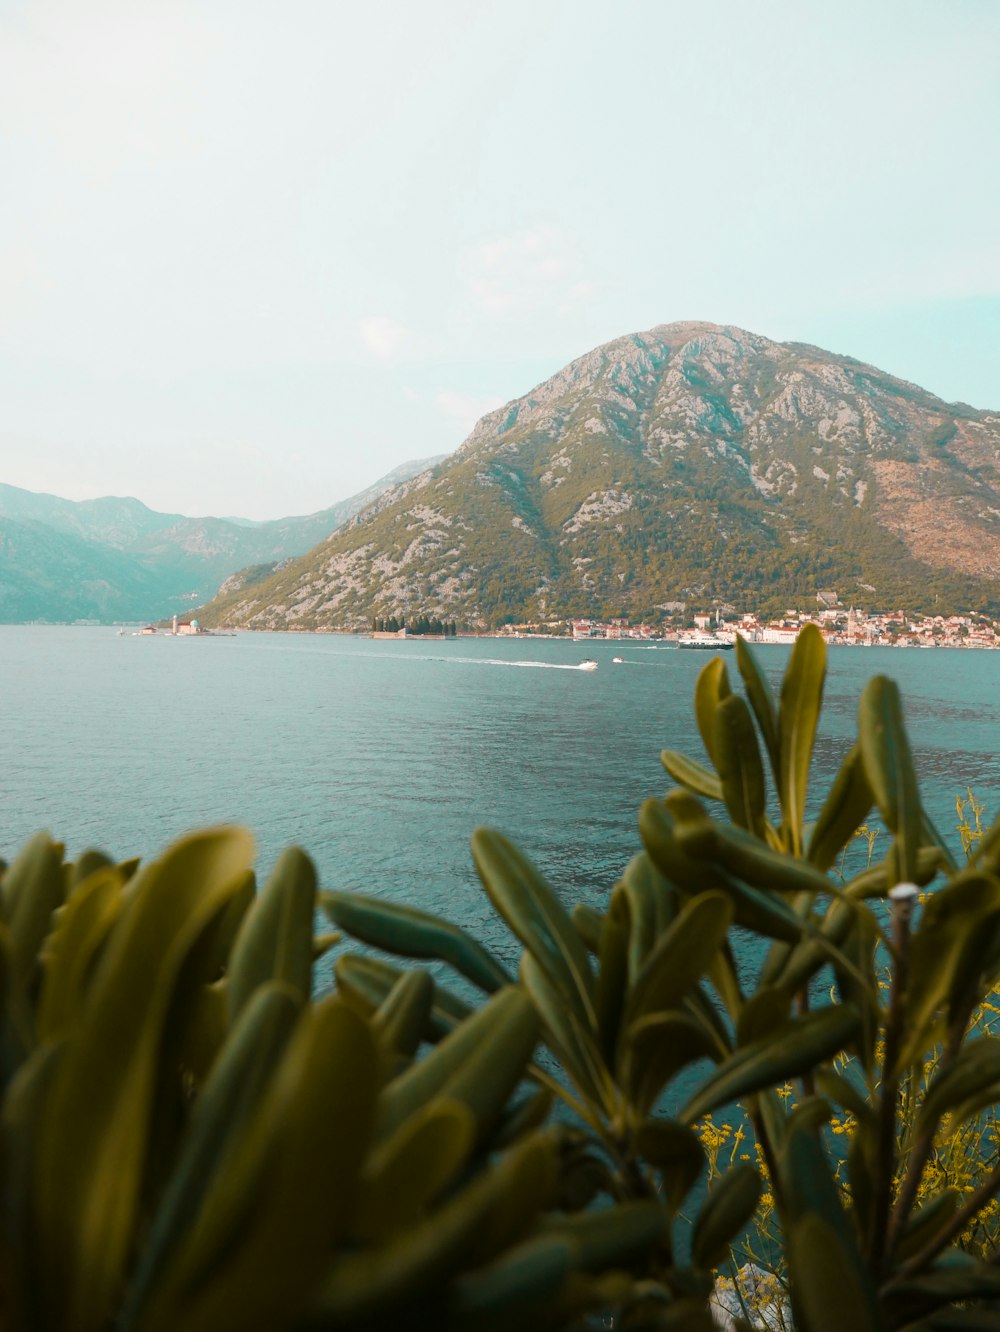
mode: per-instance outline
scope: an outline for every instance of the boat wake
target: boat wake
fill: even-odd
[[[442,657],[432,659],[444,661],[497,666],[573,671],[589,668],[585,664],[577,663],[556,663],[528,660],[515,660],[484,658],[470,658]]]
[[[379,652],[360,652],[352,655],[353,659],[363,657],[382,661],[431,662],[437,663],[479,665],[515,668],[523,668],[580,672],[595,671],[598,663],[591,661],[568,663],[558,663],[533,660],[518,660],[498,658],[463,657],[441,654],[417,653],[408,648],[404,653],[398,655]]]

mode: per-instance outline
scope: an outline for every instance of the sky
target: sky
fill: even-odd
[[[456,449],[482,413],[526,392],[577,356],[619,335],[684,318],[734,324],[777,339],[809,342],[868,361],[951,399],[1000,410],[1000,0],[580,0],[138,0],[0,0],[0,481],[73,499],[132,494],[158,511],[265,518],[316,511],[356,492],[404,461]]]

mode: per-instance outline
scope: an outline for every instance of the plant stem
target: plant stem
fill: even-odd
[[[894,962],[886,1030],[883,1074],[880,1097],[876,1162],[868,1241],[872,1269],[879,1273],[882,1269],[886,1253],[887,1228],[892,1198],[899,1083],[897,1065],[905,1019],[905,998],[908,981],[910,930],[913,907],[918,891],[913,884],[899,884],[891,890]]]
[[[972,1194],[941,1231],[910,1259],[902,1265],[885,1289],[889,1290],[928,1265],[954,1238],[962,1233],[980,1210],[1000,1189],[1000,1162],[998,1162],[982,1185]],[[995,1265],[1000,1257],[995,1255],[990,1261]]]
[[[886,1259],[890,1262],[903,1233],[918,1192],[923,1173],[931,1152],[940,1119],[938,1115],[922,1132],[912,1147],[905,1177],[900,1188],[890,1222],[886,1248]],[[968,1020],[967,1012],[963,1011],[952,1024],[938,1068],[937,1077],[943,1077],[949,1070],[960,1050]]]

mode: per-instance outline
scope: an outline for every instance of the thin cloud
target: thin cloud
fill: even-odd
[[[486,240],[467,250],[463,257],[462,268],[471,297],[484,313],[494,315],[529,312],[542,308],[565,312],[588,300],[594,293],[594,285],[581,271],[571,238],[556,228],[541,226],[520,230]]]
[[[370,354],[381,360],[393,360],[406,352],[412,344],[413,336],[410,330],[398,322],[386,316],[373,315],[363,318],[359,323],[359,331],[363,344]]]

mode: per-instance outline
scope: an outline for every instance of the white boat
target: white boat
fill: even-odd
[[[612,659],[613,663],[618,664],[624,664],[624,658],[617,656]]]
[[[586,659],[579,664],[578,669],[585,671],[596,671],[598,664],[594,659]]]

